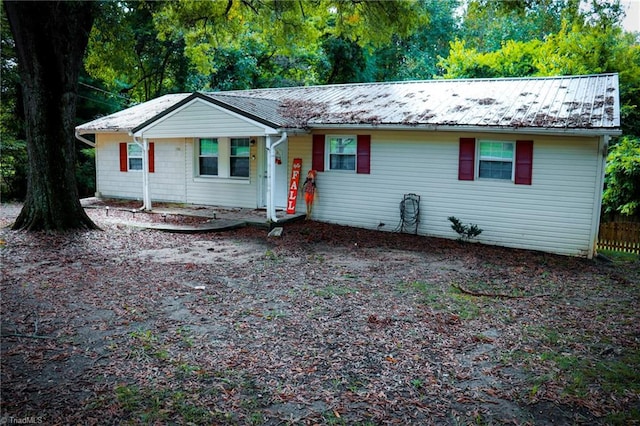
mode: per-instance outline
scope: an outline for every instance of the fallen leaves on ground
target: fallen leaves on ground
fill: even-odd
[[[2,230],[2,418],[40,417],[48,424],[371,424],[460,424],[475,423],[554,424],[638,422],[640,398],[640,323],[638,316],[640,269],[638,262],[619,264],[393,233],[385,233],[311,222],[288,224],[281,238],[267,238],[265,229],[245,228],[225,233],[189,235],[163,233],[128,226],[126,216],[119,221],[105,221],[103,211],[88,211],[103,230],[63,234],[29,233]],[[12,215],[2,214],[5,225]]]

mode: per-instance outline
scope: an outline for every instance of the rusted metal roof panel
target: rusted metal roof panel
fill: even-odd
[[[620,124],[619,90],[617,73],[599,75],[529,78],[442,80],[352,84],[202,93],[198,96],[251,118],[271,123],[276,127],[292,129],[311,129],[315,127],[335,125],[356,127],[364,125],[426,127],[505,129],[600,129],[605,132],[618,131]],[[189,93],[165,96],[77,127],[84,132],[134,128],[142,123],[149,123],[169,109],[187,100]]]
[[[276,115],[272,108],[265,108],[273,121],[285,127],[311,127],[330,124],[351,125],[365,124],[380,125],[438,126],[491,127],[502,128],[589,129],[593,128],[616,129],[620,126],[620,113],[617,73],[600,75],[532,78],[445,80],[358,84],[253,90],[206,94],[213,97],[223,96],[228,99],[237,97],[277,101],[279,106]],[[242,100],[235,105],[241,108]]]

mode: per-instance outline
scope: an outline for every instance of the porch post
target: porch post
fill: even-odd
[[[267,136],[267,149],[268,153],[267,166],[268,179],[267,192],[267,219],[275,223],[278,221],[275,209],[275,169],[276,147],[287,140],[287,132],[282,132],[279,139],[273,142],[272,141],[273,136]]]
[[[149,187],[149,143],[147,138],[143,138],[143,157],[142,161],[143,165],[143,209],[148,211],[152,210]]]

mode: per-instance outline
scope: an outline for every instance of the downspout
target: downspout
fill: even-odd
[[[602,198],[604,187],[606,168],[606,161],[608,154],[608,150],[610,139],[610,135],[605,135],[600,138],[598,145],[598,150],[602,157],[601,161],[598,162],[598,179],[594,194],[594,214],[591,232],[591,246],[588,254],[588,258],[592,258],[596,255],[599,230],[601,217],[602,203]]]
[[[268,175],[267,196],[267,219],[273,222],[278,222],[275,207],[275,171],[276,147],[282,143],[287,139],[287,133],[282,131],[280,139],[272,143],[271,141],[271,137],[267,137],[267,144],[266,148],[268,152],[267,171]]]
[[[135,210],[142,211],[152,211],[152,206],[150,197],[149,186],[149,169],[148,158],[149,144],[147,139],[144,137],[141,143],[138,139],[138,137],[134,136],[133,139],[136,144],[142,148],[143,155],[142,156],[142,162],[143,168],[142,172],[143,200],[143,205]]]

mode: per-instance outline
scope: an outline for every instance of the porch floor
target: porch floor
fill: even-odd
[[[171,203],[153,203],[152,211],[144,212],[145,214],[160,215],[169,215],[210,219],[205,222],[185,224],[165,223],[156,221],[147,223],[134,225],[169,232],[197,233],[222,231],[247,226],[253,226],[272,229],[290,222],[304,219],[305,214],[288,214],[283,210],[276,210],[277,222],[268,221],[266,209],[234,208],[203,205],[198,205]],[[131,211],[140,207],[142,203],[134,200],[106,199],[92,197],[80,200],[82,205],[85,209],[107,209]]]

